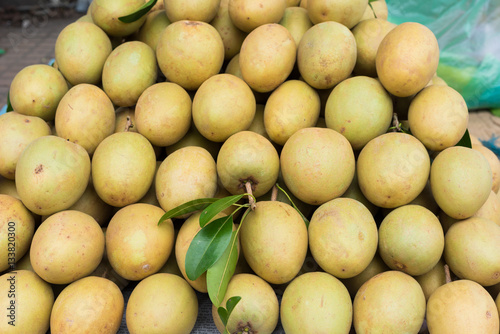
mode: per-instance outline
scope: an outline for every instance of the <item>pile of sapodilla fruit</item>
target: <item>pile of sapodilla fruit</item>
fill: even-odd
[[[158,2],[149,13],[131,24],[117,19],[138,10],[145,0],[94,0],[87,14],[62,30],[55,45],[55,65],[36,64],[22,69],[11,82],[10,99],[14,111],[0,116],[0,249],[0,276],[1,333],[45,333],[50,328],[52,333],[117,333],[124,311],[130,333],[190,333],[199,315],[196,291],[207,293],[206,274],[193,282],[185,275],[185,253],[199,228],[199,213],[157,224],[164,213],[190,200],[244,193],[248,181],[258,203],[241,228],[239,262],[225,297],[242,296],[228,322],[228,332],[272,333],[280,319],[286,333],[419,333],[499,333],[500,247],[500,163],[496,155],[473,138],[472,147],[456,146],[467,131],[468,111],[462,96],[435,75],[440,55],[437,40],[429,29],[418,23],[389,24],[385,1],[350,0],[168,0]],[[285,187],[310,223],[308,227],[282,194],[275,200],[269,196],[276,182]],[[137,282],[125,310],[122,290],[130,280]],[[215,311],[214,320],[221,333],[224,329]],[[14,299],[15,311],[8,310]]]

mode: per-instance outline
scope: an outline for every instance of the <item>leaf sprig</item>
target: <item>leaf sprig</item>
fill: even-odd
[[[134,22],[138,20],[149,12],[151,9],[157,2],[157,0],[150,0],[150,1],[142,6],[135,12],[131,14],[117,18],[122,22],[125,23],[130,23]]]
[[[238,235],[241,227],[246,217],[252,210],[252,202],[256,201],[254,196],[250,192],[221,198],[203,198],[190,201],[168,211],[160,218],[158,225],[169,219],[182,216],[202,209],[199,219],[201,229],[193,238],[186,254],[185,264],[186,274],[190,280],[195,280],[206,272],[207,288],[209,297],[216,308],[227,332],[227,325],[229,317],[237,303],[242,299],[238,296],[233,296],[227,300],[225,309],[221,304],[226,294],[229,282],[235,271],[238,260]],[[246,209],[236,230],[234,230],[234,214],[244,208]],[[309,222],[295,205],[288,194],[276,184],[277,188],[285,193],[293,207],[299,212],[307,226]],[[238,207],[230,215],[221,215],[222,211],[232,206]],[[246,195],[249,199],[249,203],[237,204]]]

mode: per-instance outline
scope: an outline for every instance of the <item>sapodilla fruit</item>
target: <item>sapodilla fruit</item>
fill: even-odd
[[[241,194],[246,192],[246,184],[249,183],[255,197],[259,197],[269,191],[273,186],[278,178],[279,170],[279,156],[273,144],[266,138],[254,132],[248,131],[241,131],[231,136],[225,141],[220,150],[217,159],[217,173],[223,186],[232,194]]]
[[[379,136],[368,142],[360,152],[357,162],[357,173],[359,185],[366,198],[375,205],[384,208],[393,208],[407,204],[416,198],[423,190],[428,180],[430,167],[430,158],[424,145],[414,137],[408,134],[396,132],[390,132]]]
[[[84,192],[89,182],[91,162],[88,154],[82,146],[68,141],[62,138],[50,135],[38,138],[26,147],[19,158],[16,169],[15,178],[18,193],[25,206],[31,211],[40,215],[48,215],[69,208],[79,199]]]
[[[344,136],[331,129],[314,127],[299,130],[290,137],[283,147],[280,158],[281,171],[285,183],[292,193],[303,202],[314,205],[320,205],[335,198],[339,197],[347,190],[354,176],[355,164],[354,154],[351,145]]]
[[[487,200],[492,188],[492,170],[486,158],[478,151],[469,148],[458,146],[446,148],[437,155],[432,164],[430,174],[430,182],[433,195],[440,208],[449,216],[456,219],[463,219],[468,218],[475,214]]]

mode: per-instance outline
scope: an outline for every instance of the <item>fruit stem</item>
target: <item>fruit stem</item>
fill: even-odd
[[[134,127],[133,126],[130,116],[126,116],[128,117],[125,119],[127,119],[126,124],[124,130],[126,132],[128,132],[130,128]]]
[[[396,112],[394,112],[393,115],[393,123],[392,132],[401,132],[401,126],[399,122],[398,117]]]
[[[451,278],[450,270],[448,265],[446,263],[444,266],[445,273],[445,277],[446,283],[450,283],[452,281]]]
[[[275,201],[277,200],[278,190],[278,189],[275,184],[272,188],[271,199],[271,201]]]
[[[251,209],[251,210],[255,210],[256,206],[255,201],[253,197],[251,183],[252,182],[249,181],[245,182],[245,188],[247,193],[249,194],[248,199],[249,197],[249,202]]]

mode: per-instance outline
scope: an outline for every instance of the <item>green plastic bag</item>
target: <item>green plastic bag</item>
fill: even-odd
[[[500,108],[500,0],[436,0],[432,1],[412,0],[387,0],[389,15],[388,21],[398,24],[410,21],[426,25],[437,37],[440,49],[440,62],[436,73],[464,97],[469,109]]]

